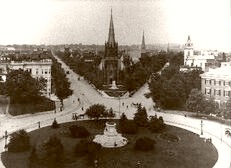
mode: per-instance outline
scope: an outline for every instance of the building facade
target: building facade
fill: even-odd
[[[225,107],[227,100],[229,100],[231,96],[231,62],[222,62],[220,68],[212,69],[210,67],[209,71],[202,74],[201,75],[201,90],[202,92],[207,98],[212,97],[213,97],[219,106],[220,107]]]
[[[120,72],[122,69],[122,61],[120,57],[119,59],[118,52],[118,44],[115,40],[114,26],[113,22],[112,11],[111,12],[110,24],[109,29],[108,40],[105,44],[105,52],[104,57],[103,57],[99,66],[100,71],[100,75],[103,80],[103,84],[108,85],[112,84],[113,81],[115,81],[117,85],[119,82],[119,76]]]
[[[44,59],[40,61],[19,61],[21,62],[12,61],[8,63],[1,63],[0,66],[0,75],[1,77],[1,72],[5,75],[3,83],[6,79],[6,74],[7,74],[9,70],[15,70],[22,69],[31,73],[31,76],[34,78],[44,78],[47,82],[46,81],[46,86],[43,92],[44,95],[48,97],[50,96],[51,92],[51,70],[52,60],[50,59]]]
[[[191,39],[189,35],[188,38],[184,48],[184,67],[197,68],[197,67],[202,69],[204,71],[207,63],[211,63],[215,62],[215,57],[213,53],[211,52],[200,52],[200,54],[196,54],[194,53],[193,42],[192,44]]]

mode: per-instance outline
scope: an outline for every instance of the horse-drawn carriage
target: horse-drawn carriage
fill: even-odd
[[[230,128],[226,128],[225,131],[225,135],[226,135],[230,137],[231,137],[231,129]]]

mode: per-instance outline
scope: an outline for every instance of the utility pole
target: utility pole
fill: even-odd
[[[7,146],[7,142],[8,134],[6,129],[5,133],[5,137],[4,135],[5,139],[5,146],[4,147],[6,152]]]
[[[203,120],[201,120],[201,125],[200,123],[201,127],[201,135],[203,135],[203,127],[204,123],[203,125]]]
[[[119,118],[120,116],[120,95],[119,97]]]

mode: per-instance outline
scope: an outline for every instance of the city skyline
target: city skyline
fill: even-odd
[[[139,0],[133,0],[125,1],[121,0],[107,1],[103,0],[99,1],[87,0],[88,1],[78,0],[52,0],[32,1],[26,0],[18,1],[14,0],[6,1],[2,0],[0,3],[0,18],[2,22],[0,30],[0,45],[17,44],[76,44],[80,43],[85,44],[97,44],[102,45],[107,40],[111,9],[112,7],[115,32],[115,38],[119,45],[124,45],[141,44],[143,30],[145,33],[145,41],[147,44],[164,43],[178,43],[183,45],[186,41],[189,34],[195,46],[199,48],[205,48],[216,49],[224,51],[231,51],[231,23],[230,0],[225,0],[221,2],[218,0],[176,0],[173,2],[169,0],[149,0],[144,2]]]

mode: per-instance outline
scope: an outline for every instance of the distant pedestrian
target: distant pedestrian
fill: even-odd
[[[128,110],[128,106],[127,104],[127,108]]]
[[[54,111],[55,115],[56,113],[56,108]]]
[[[124,102],[122,102],[122,106],[124,106]]]
[[[40,128],[40,120],[38,123],[38,128]]]
[[[81,108],[83,112],[84,110],[83,106],[82,108]]]

